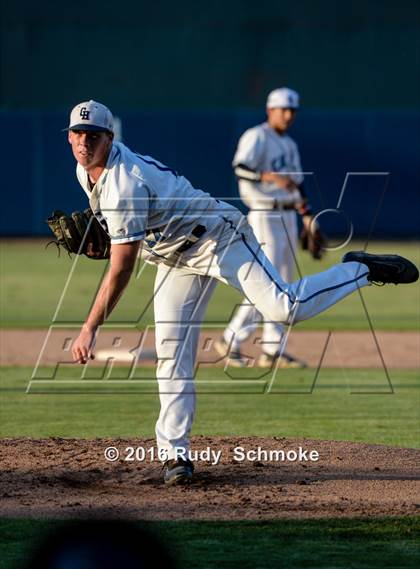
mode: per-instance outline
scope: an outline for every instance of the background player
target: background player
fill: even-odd
[[[245,218],[238,210],[193,187],[185,177],[150,157],[136,154],[120,142],[113,142],[113,117],[108,108],[92,100],[78,105],[71,111],[68,139],[77,163],[77,177],[88,198],[92,210],[111,237],[110,263],[80,334],[71,347],[74,361],[84,364],[92,357],[97,331],[119,301],[133,272],[140,245],[144,242],[146,258],[158,266],[154,295],[157,372],[161,408],[156,427],[157,442],[161,458],[165,460],[164,480],[168,484],[186,482],[192,478],[193,466],[188,457],[190,434],[195,411],[194,367],[201,323],[208,303],[217,281],[233,286],[248,298],[266,318],[286,323],[292,323],[309,318],[325,310],[346,296],[373,281],[400,283],[418,280],[418,270],[410,262],[398,256],[370,255],[363,252],[347,253],[342,262],[321,273],[309,276],[291,284],[285,283],[265,256]]]
[[[278,271],[284,281],[292,283],[295,267],[295,253],[298,240],[297,209],[304,217],[307,227],[311,222],[310,211],[303,192],[303,178],[299,152],[296,142],[286,133],[292,124],[299,105],[299,96],[297,92],[286,87],[282,87],[271,92],[268,96],[266,107],[267,121],[248,130],[241,136],[233,161],[234,170],[238,179],[240,196],[249,209],[248,220],[265,254]],[[223,337],[214,345],[221,356],[229,355],[229,366],[246,367],[249,359],[241,354],[241,345],[256,329],[262,317],[261,313],[244,299],[225,331]],[[271,367],[278,358],[278,367],[305,367],[305,363],[285,351],[285,345],[281,343],[285,328],[279,323],[264,319],[262,342],[262,354],[257,361],[259,367]]]

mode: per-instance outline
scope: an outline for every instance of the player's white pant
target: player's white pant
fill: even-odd
[[[252,210],[248,215],[248,221],[265,254],[272,264],[278,271],[283,281],[291,283],[294,273],[296,248],[298,235],[296,211],[274,211]],[[232,351],[239,351],[242,343],[252,335],[262,318],[261,313],[244,298],[224,332],[224,337]],[[264,319],[263,330],[261,342],[265,353],[273,355],[279,351],[284,329],[283,324]]]
[[[189,448],[189,435],[195,411],[194,366],[200,325],[217,279],[238,289],[269,320],[289,324],[307,319],[325,310],[359,288],[369,284],[367,266],[357,263],[344,263],[336,265],[324,272],[309,276],[290,284],[285,283],[264,254],[248,224],[239,214],[220,219],[205,241],[201,241],[182,255],[182,265],[172,268],[161,264],[158,268],[155,291],[156,350],[158,358],[157,375],[161,405],[161,409],[156,428],[158,447],[167,451],[169,459],[175,455],[175,447]]]
[[[154,308],[155,318],[156,349],[158,358],[157,375],[161,408],[156,427],[156,432],[158,447],[168,452],[168,458],[173,458],[176,447],[189,449],[189,435],[194,416],[195,406],[194,365],[197,350],[200,328],[209,300],[217,281],[209,277],[192,274],[187,270],[170,268],[162,264],[158,268],[155,286]]]

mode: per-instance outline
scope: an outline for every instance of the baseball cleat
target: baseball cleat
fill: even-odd
[[[239,351],[230,351],[230,346],[223,337],[215,341],[214,346],[219,355],[228,359],[228,366],[241,368],[249,366],[249,359],[241,354]]]
[[[227,365],[233,367],[243,368],[249,366],[249,359],[244,356],[239,352],[236,352],[232,351],[228,354],[227,361]]]
[[[374,283],[392,284],[406,284],[416,282],[419,277],[419,272],[416,266],[410,261],[399,255],[384,255],[368,254],[363,251],[347,252],[342,258],[342,262],[358,262],[367,266],[369,270],[368,280]]]
[[[164,463],[165,472],[164,473],[164,481],[166,485],[184,485],[190,483],[193,477],[194,467],[190,460],[176,459],[170,459]]]
[[[300,369],[306,368],[307,366],[306,362],[297,358],[286,352],[281,355],[277,354],[272,355],[264,353],[260,356],[257,362],[257,367],[270,368],[275,365],[279,368]]]

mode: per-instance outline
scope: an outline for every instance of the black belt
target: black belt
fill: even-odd
[[[178,254],[184,252],[194,245],[202,236],[206,231],[206,227],[201,225],[197,225],[192,231],[190,235],[188,240],[183,243],[177,250]]]
[[[276,200],[273,205],[273,210],[282,210],[286,211],[291,210],[295,210],[296,208],[295,204],[291,203],[287,203],[283,205],[278,203]]]

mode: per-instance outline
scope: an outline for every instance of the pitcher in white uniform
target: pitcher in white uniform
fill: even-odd
[[[195,406],[194,367],[201,322],[216,282],[220,281],[236,288],[269,320],[288,324],[309,318],[325,310],[360,287],[369,285],[371,281],[394,282],[412,282],[418,278],[418,271],[410,262],[398,256],[368,255],[362,252],[348,253],[341,263],[322,273],[303,278],[295,283],[285,283],[262,251],[246,219],[238,210],[193,187],[186,178],[153,158],[134,153],[122,143],[113,141],[113,117],[108,107],[91,100],[76,106],[71,113],[68,137],[77,164],[77,177],[89,199],[92,210],[111,237],[110,262],[85,323],[71,348],[74,361],[83,364],[94,357],[95,334],[121,298],[132,274],[141,244],[146,258],[158,266],[154,295],[158,384],[161,408],[156,427],[157,442],[160,454],[165,463],[164,480],[169,485],[191,481],[194,466],[188,456]]]

